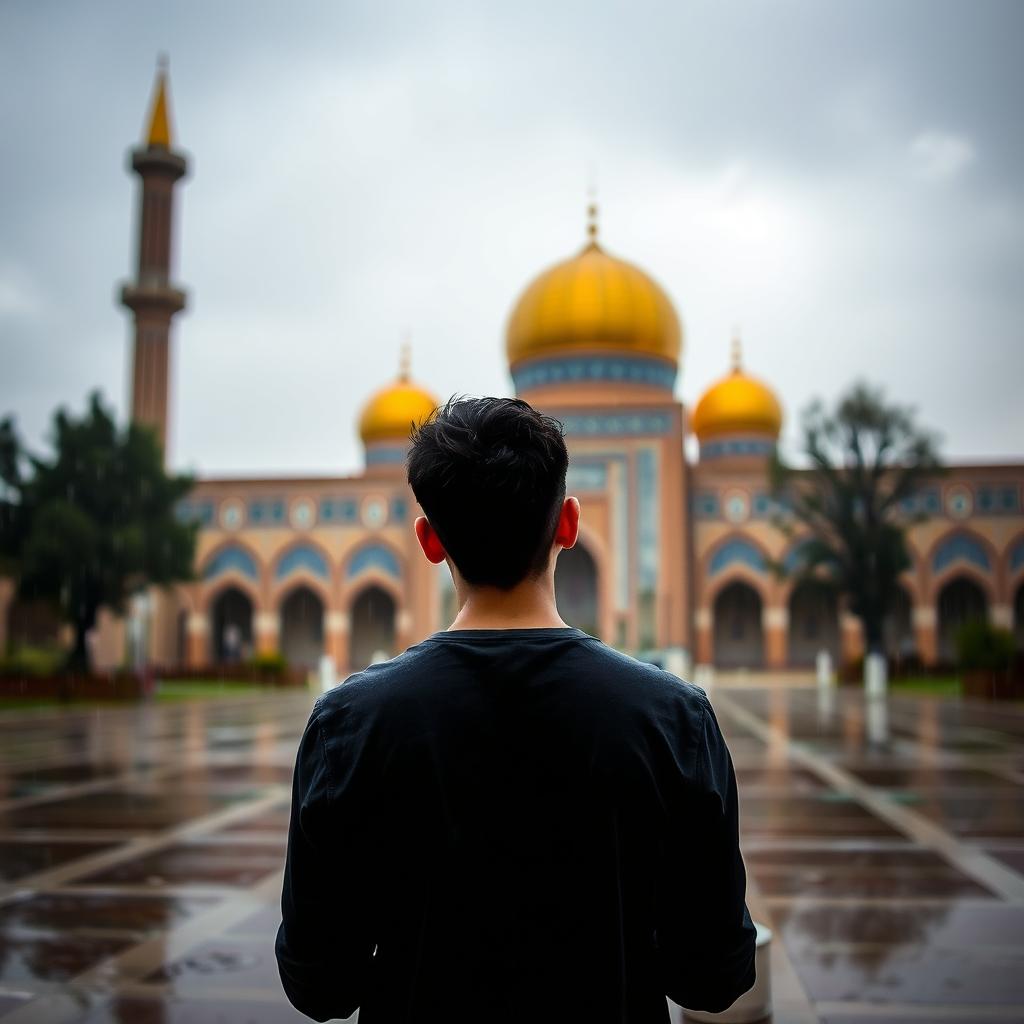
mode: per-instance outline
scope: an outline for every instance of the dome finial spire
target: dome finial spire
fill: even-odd
[[[399,364],[399,380],[403,382],[408,382],[410,378],[411,360],[411,334],[408,330],[403,333],[403,338],[400,349]]]
[[[742,372],[742,344],[740,330],[738,326],[733,328],[731,343],[731,365],[733,372]]]
[[[588,239],[591,244],[596,244],[598,236],[598,207],[594,195],[594,191],[591,187],[590,191],[590,200],[587,207],[587,231]]]

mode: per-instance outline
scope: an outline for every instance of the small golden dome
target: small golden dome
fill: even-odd
[[[408,354],[403,352],[402,364],[397,381],[377,392],[366,404],[360,417],[359,432],[364,444],[381,441],[408,441],[414,427],[424,422],[437,408],[438,403],[433,395],[410,381],[408,370]]]
[[[745,373],[741,364],[738,338],[734,339],[733,366],[729,374],[708,388],[695,407],[691,419],[692,428],[700,440],[723,434],[747,433],[770,434],[777,439],[782,425],[782,410],[776,397],[768,386]]]
[[[579,254],[548,269],[529,284],[512,310],[505,342],[510,366],[532,357],[581,350],[614,350],[660,357],[678,364],[683,340],[680,323],[669,296],[651,277],[637,267],[606,253],[596,240],[596,208],[590,206],[589,241]]]

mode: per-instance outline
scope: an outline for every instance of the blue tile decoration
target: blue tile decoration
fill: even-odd
[[[516,394],[536,387],[557,384],[593,381],[619,383],[638,383],[671,391],[674,387],[677,371],[675,366],[662,360],[640,356],[606,355],[568,356],[534,360],[521,364],[511,371]]]
[[[278,561],[275,572],[275,578],[280,580],[297,571],[304,569],[325,580],[329,580],[330,574],[329,567],[326,559],[319,550],[308,544],[302,544],[293,547],[286,552]]]
[[[991,569],[990,561],[988,553],[982,544],[975,538],[965,533],[956,533],[943,541],[933,555],[932,566],[933,572],[940,573],[958,560],[963,560],[987,572]]]
[[[390,519],[395,522],[401,522],[405,521],[408,511],[408,502],[403,498],[392,498],[390,505]]]
[[[694,515],[700,519],[716,519],[720,518],[721,513],[718,495],[714,492],[698,492],[694,495],[693,502]]]
[[[636,412],[632,413],[600,414],[587,415],[571,414],[558,417],[567,436],[604,436],[619,437],[664,434],[671,430],[672,416],[667,413]]]
[[[709,575],[715,575],[734,563],[744,564],[758,572],[766,572],[767,566],[763,553],[752,542],[741,537],[736,537],[727,541],[718,548],[712,556],[709,565]]]
[[[990,515],[1011,514],[1017,514],[1020,510],[1020,497],[1018,488],[1014,485],[981,485],[975,490],[976,508],[979,513]]]
[[[660,554],[658,540],[658,519],[659,503],[656,452],[649,448],[643,448],[636,453],[637,521],[637,541],[638,547],[637,570],[639,584],[642,589],[654,591],[657,583]]]
[[[220,549],[206,564],[203,573],[204,579],[210,579],[229,571],[236,571],[254,581],[259,579],[259,571],[255,560],[249,552],[238,546],[232,545]]]
[[[1011,572],[1015,572],[1024,566],[1024,539],[1017,542],[1010,552],[1009,559]]]
[[[259,499],[251,500],[248,504],[248,525],[253,526],[277,526],[286,524],[286,513],[285,500],[278,498],[272,499]]]
[[[350,579],[371,568],[376,568],[393,577],[399,579],[401,575],[399,563],[397,558],[391,549],[379,544],[367,544],[356,551],[349,560],[346,576]]]
[[[213,501],[192,499],[180,501],[175,508],[175,515],[178,521],[184,523],[197,523],[203,528],[212,526],[215,519],[215,509]]]
[[[566,488],[569,493],[580,491],[602,491],[606,489],[608,477],[608,468],[605,462],[587,462],[572,460],[569,465],[566,477]]]
[[[701,444],[699,449],[700,459],[706,460],[739,455],[769,456],[776,450],[776,444],[774,440],[749,438],[707,440]]]
[[[382,465],[394,465],[404,463],[407,451],[407,444],[402,443],[395,445],[374,445],[366,449],[365,459],[367,466]]]
[[[319,504],[319,517],[321,523],[336,524],[343,524],[354,523],[358,521],[358,505],[355,499],[323,498]]]
[[[804,567],[804,558],[809,541],[806,539],[795,541],[783,558],[783,569],[786,574],[794,574]]]

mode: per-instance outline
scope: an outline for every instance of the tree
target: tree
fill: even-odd
[[[784,511],[780,524],[787,532],[804,535],[797,572],[804,577],[824,578],[848,599],[850,611],[861,620],[867,654],[883,654],[885,620],[897,594],[899,577],[911,564],[905,541],[906,526],[922,517],[920,511],[909,511],[914,494],[923,480],[942,471],[935,436],[916,425],[911,410],[887,403],[880,391],[860,382],[838,401],[834,412],[828,413],[819,401],[806,408],[802,420],[802,450],[809,467],[799,469],[786,465],[778,455],[771,466],[772,487]]]
[[[86,633],[95,626],[98,610],[104,606],[123,614],[127,597],[150,584],[166,584],[191,578],[197,527],[177,521],[174,507],[192,489],[192,477],[165,473],[159,443],[150,429],[134,424],[120,430],[97,392],[92,394],[84,417],[76,419],[60,408],[53,417],[53,456],[49,460],[31,455],[22,445],[11,417],[0,422],[0,571],[17,577],[19,597],[49,601],[74,630],[74,644],[68,659],[69,671],[89,671]]]

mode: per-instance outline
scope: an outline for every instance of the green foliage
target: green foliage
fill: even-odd
[[[275,651],[256,655],[246,661],[246,666],[253,670],[257,675],[271,677],[279,677],[284,675],[288,668],[288,664],[283,654]]]
[[[958,663],[961,668],[968,670],[1004,670],[1009,667],[1014,653],[1014,639],[1011,631],[992,626],[984,620],[976,619],[962,623],[957,630],[954,639]]]
[[[858,382],[829,413],[818,401],[805,410],[802,421],[802,452],[808,463],[807,469],[790,467],[777,456],[770,469],[773,492],[788,513],[778,523],[786,532],[803,537],[797,575],[825,580],[847,599],[850,611],[861,619],[868,651],[882,651],[884,619],[895,598],[900,574],[911,565],[904,534],[911,521],[900,504],[912,495],[924,479],[937,475],[941,469],[935,437],[917,427],[910,410],[886,403],[880,391]]]
[[[34,678],[44,678],[54,675],[60,668],[66,656],[63,651],[39,647],[21,646],[0,659],[0,676],[16,676]]]
[[[76,640],[70,666],[79,670],[88,668],[85,635],[93,626],[100,606],[122,613],[129,595],[148,584],[167,584],[191,577],[196,527],[176,520],[174,507],[193,487],[190,476],[166,474],[159,445],[152,431],[134,424],[120,430],[97,392],[91,395],[87,412],[78,420],[62,408],[53,416],[53,457],[43,459],[25,451],[9,418],[0,424],[0,558],[5,570],[18,576],[20,597],[48,600],[75,629]]]

